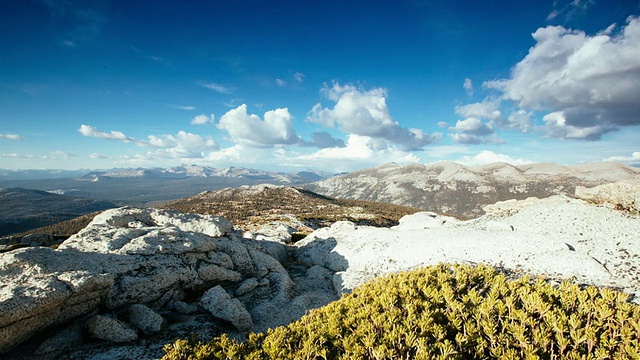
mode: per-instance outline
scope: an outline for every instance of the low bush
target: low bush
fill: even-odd
[[[628,302],[628,295],[608,289],[585,288],[566,282],[555,287],[542,279],[523,278],[512,280],[492,267],[485,266],[447,265],[443,264],[376,279],[358,288],[352,293],[320,309],[314,310],[299,321],[258,334],[250,333],[246,341],[238,342],[224,335],[207,342],[180,340],[165,346],[165,359],[463,359],[636,359],[640,357],[640,307]]]

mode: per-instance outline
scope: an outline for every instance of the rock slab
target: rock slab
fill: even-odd
[[[215,317],[229,322],[240,331],[250,331],[253,327],[251,315],[240,301],[231,297],[222,287],[218,285],[204,293],[201,299],[200,304],[206,309]]]

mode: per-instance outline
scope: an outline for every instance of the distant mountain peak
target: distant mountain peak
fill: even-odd
[[[516,166],[505,163],[498,163],[469,167],[450,161],[444,161],[423,165],[419,164],[397,165],[385,164],[375,168],[358,170],[352,173],[306,185],[304,187],[321,194],[334,197],[385,202],[469,218],[483,214],[482,206],[509,199],[524,199],[530,197],[542,198],[557,194],[565,194],[572,195],[577,186],[593,186],[640,177],[640,169],[617,163],[605,163],[565,166],[554,163],[541,163]]]

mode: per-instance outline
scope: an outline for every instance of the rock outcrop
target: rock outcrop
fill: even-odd
[[[187,313],[200,312],[198,299],[203,293],[208,294],[201,302],[219,308],[215,316],[233,325],[240,331],[252,330],[251,310],[266,303],[281,308],[297,295],[287,272],[259,241],[244,239],[234,232],[232,224],[223,218],[207,215],[183,214],[166,210],[122,208],[109,210],[95,217],[91,224],[55,249],[40,247],[23,248],[0,254],[0,352],[4,352],[46,329],[63,325],[92,312],[108,312],[93,316],[86,323],[90,336],[115,342],[133,341],[140,335],[157,334],[165,320],[158,314],[178,308]],[[259,301],[244,304],[229,295],[236,293],[242,299]],[[274,249],[285,245],[269,242],[271,252],[287,251]],[[211,293],[226,295],[224,304],[219,302],[220,296],[212,300]],[[259,323],[265,326],[269,323],[258,319]]]
[[[320,229],[294,245],[298,250],[297,259],[311,269],[320,266],[331,271],[333,283],[337,292],[347,292],[371,278],[382,274],[445,262],[486,263],[516,272],[572,280],[582,283],[617,288],[636,296],[636,302],[640,296],[640,244],[637,237],[640,232],[640,219],[612,209],[594,206],[584,201],[561,196],[556,196],[544,199],[531,198],[523,201],[507,201],[485,207],[486,215],[475,220],[463,221],[433,213],[422,213],[406,216],[398,226],[386,229],[360,226],[347,222],[338,222],[328,228]]]
[[[575,191],[575,195],[582,199],[599,204],[605,204],[613,208],[620,210],[625,210],[636,214],[640,213],[640,178],[630,180],[622,181],[610,184],[606,184],[590,188],[578,186]]]

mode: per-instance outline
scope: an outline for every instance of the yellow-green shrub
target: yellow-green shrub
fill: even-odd
[[[640,359],[640,307],[628,302],[628,295],[610,290],[591,287],[584,289],[566,282],[554,287],[542,279],[521,278],[517,280],[509,280],[493,268],[487,266],[443,265],[377,278],[335,302],[311,312],[299,321],[259,334],[250,334],[246,342],[237,342],[224,335],[205,343],[190,340],[179,340],[165,347],[165,359],[485,359],[489,358],[512,359]]]

